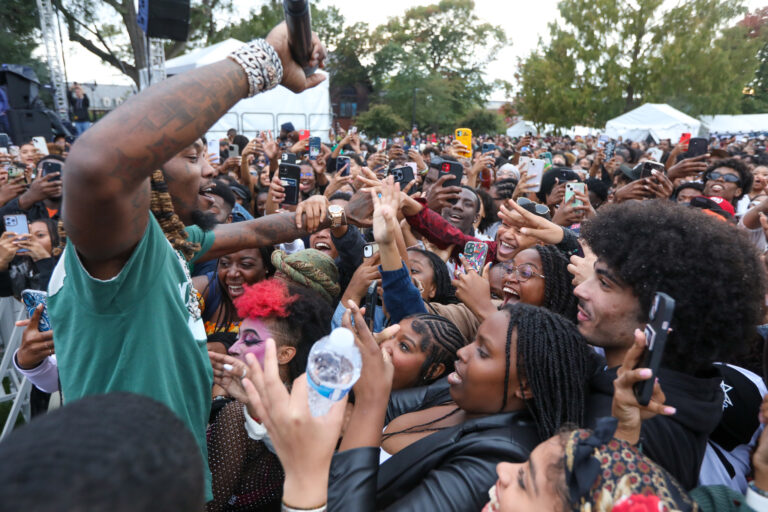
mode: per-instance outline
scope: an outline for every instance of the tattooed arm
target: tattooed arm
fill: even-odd
[[[100,121],[80,137],[72,149],[66,162],[63,215],[68,236],[76,246],[89,272],[97,278],[106,279],[117,275],[144,234],[148,220],[150,201],[149,176],[177,153],[189,146],[220,118],[238,101],[247,95],[249,87],[246,74],[238,64],[228,59],[171,78],[153,86],[132,98]],[[296,92],[315,86],[325,78],[319,74],[307,78],[291,56],[285,24],[280,24],[266,37],[277,53],[283,65],[283,85]],[[314,37],[313,65],[321,65],[326,52]]]

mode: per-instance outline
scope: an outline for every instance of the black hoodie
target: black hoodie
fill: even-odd
[[[709,436],[719,424],[722,415],[723,395],[720,385],[722,378],[713,366],[711,373],[695,377],[661,367],[658,373],[659,382],[666,397],[666,404],[678,409],[674,416],[658,416],[643,422],[641,433],[642,452],[668,471],[688,490],[697,486],[700,468]],[[589,427],[593,428],[598,418],[611,415],[611,406],[613,394],[613,382],[616,378],[617,367],[599,372],[590,380],[591,392],[587,405],[586,419]]]

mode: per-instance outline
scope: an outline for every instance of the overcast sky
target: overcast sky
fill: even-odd
[[[476,12],[481,19],[503,27],[511,43],[499,53],[497,60],[488,67],[487,72],[489,79],[501,79],[513,82],[518,58],[524,58],[536,47],[539,37],[548,40],[547,24],[558,17],[557,0],[537,0],[533,2],[525,2],[521,0],[475,0]],[[336,5],[350,24],[360,21],[376,26],[386,21],[387,17],[400,16],[409,6],[434,4],[437,0],[386,0],[378,3],[368,0],[320,0],[320,5]],[[67,42],[65,38],[66,67],[70,81],[127,84],[132,82],[112,67],[101,63],[99,59],[76,44]],[[261,3],[247,0],[234,0],[235,10],[245,16],[251,7]],[[747,5],[750,11],[765,4],[767,0],[747,0]],[[505,99],[497,93],[493,99]]]

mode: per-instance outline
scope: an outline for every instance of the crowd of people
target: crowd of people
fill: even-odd
[[[307,76],[291,55],[285,25],[278,25],[265,40],[253,41],[222,61],[173,77],[139,94],[82,132],[71,147],[62,137],[50,141],[46,156],[30,141],[19,141],[19,152],[0,152],[0,216],[25,215],[28,234],[7,228],[0,238],[0,295],[19,298],[23,290],[45,290],[49,296],[21,325],[25,330],[12,364],[33,383],[33,420],[0,443],[0,510],[302,510],[611,511],[768,510],[768,388],[767,314],[768,154],[763,137],[709,137],[703,154],[692,155],[688,140],[634,141],[592,136],[484,136],[423,135],[417,130],[382,141],[339,127],[318,150],[289,123],[249,139],[232,129],[211,155],[204,133],[239,100],[282,84],[296,93],[322,82],[322,75]],[[310,415],[306,370],[311,346],[338,326],[351,330],[362,357],[362,372],[351,392],[320,417]],[[647,329],[659,291],[675,301],[660,365],[647,368],[655,333]],[[280,172],[283,161],[300,167],[297,192]],[[326,52],[315,36],[312,65],[323,66]],[[651,399],[644,405],[635,390],[646,381],[652,384]],[[48,397],[59,391],[64,407],[48,412]],[[547,162],[538,176],[531,159]]]

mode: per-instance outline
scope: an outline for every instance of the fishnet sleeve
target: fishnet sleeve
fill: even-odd
[[[212,477],[213,500],[207,504],[207,512],[246,510],[256,510],[260,511],[279,510],[284,478],[284,474],[278,458],[267,449],[264,443],[250,439],[245,430],[245,420],[242,403],[234,401],[224,407],[209,428],[208,437],[208,447],[209,465]]]

